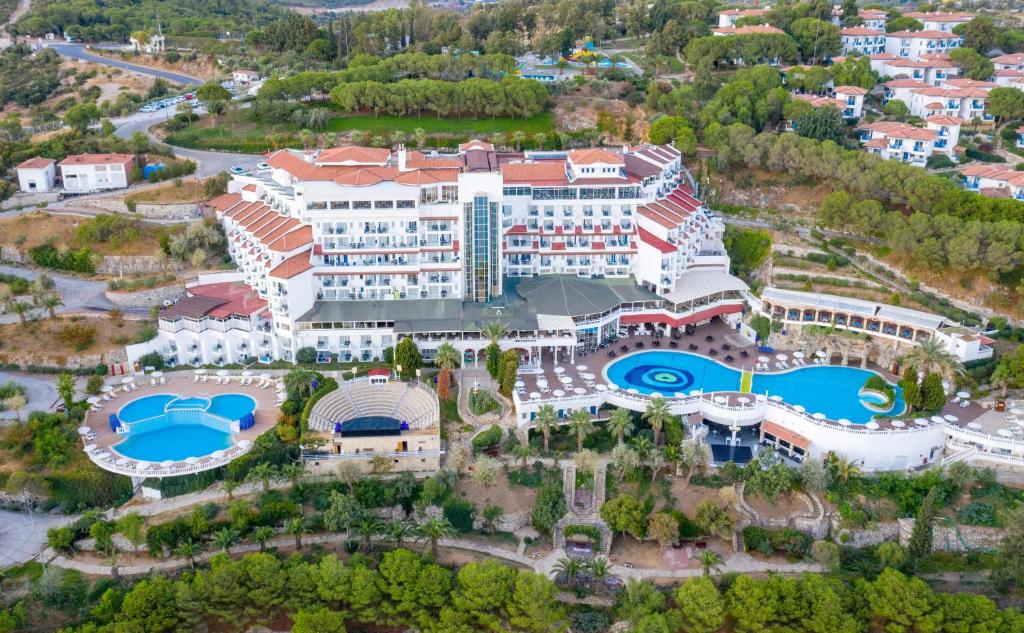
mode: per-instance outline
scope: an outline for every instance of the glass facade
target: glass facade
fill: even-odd
[[[487,196],[478,195],[473,197],[473,202],[465,204],[465,233],[466,255],[464,266],[466,295],[466,301],[483,302],[501,293],[500,284],[499,257],[498,249],[500,228],[499,205],[495,202],[491,202]]]

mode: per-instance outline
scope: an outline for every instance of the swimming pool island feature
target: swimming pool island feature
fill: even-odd
[[[231,384],[195,384],[184,374],[172,375],[162,384],[153,384],[124,395],[124,400],[114,399],[105,410],[90,412],[87,423],[95,432],[85,450],[90,459],[104,470],[132,477],[137,482],[147,478],[161,478],[199,472],[222,466],[248,452],[257,436],[274,426],[277,411],[272,390],[249,386],[242,382]]]

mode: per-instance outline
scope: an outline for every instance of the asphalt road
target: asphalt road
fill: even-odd
[[[169,81],[189,86],[202,85],[203,81],[197,78],[179,73],[128,63],[120,60],[108,58],[91,53],[81,44],[51,43],[50,47],[61,55],[67,57],[80,60],[99,63],[150,76],[162,78]]]
[[[107,285],[103,282],[91,281],[48,272],[47,274],[54,280],[57,291],[65,304],[56,311],[59,312],[107,311],[116,307],[104,294]],[[8,265],[0,265],[0,272],[17,275],[32,280],[42,274],[36,270]],[[18,315],[12,313],[0,315],[0,323],[10,323],[19,321]]]
[[[20,413],[21,419],[25,420],[30,412],[39,411],[52,411],[59,398],[56,388],[56,378],[52,376],[44,376],[4,371],[0,373],[0,384],[14,382],[24,387],[27,404]],[[6,410],[0,412],[0,427],[10,423],[17,419],[18,412]]]

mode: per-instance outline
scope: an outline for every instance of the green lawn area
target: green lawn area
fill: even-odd
[[[634,62],[647,72],[653,74],[655,66],[653,59],[642,52],[637,51],[623,53],[623,56]],[[665,57],[668,63],[668,72],[673,73],[683,72],[686,68],[681,61],[675,56]]]
[[[542,132],[547,133],[554,129],[553,114],[546,112],[527,119],[510,118],[466,119],[440,119],[430,116],[419,117],[411,116],[406,117],[388,116],[357,115],[334,118],[330,122],[326,130],[336,132],[361,131],[385,135],[397,130],[410,135],[417,128],[421,128],[429,134],[441,134],[445,133],[462,134],[473,132],[481,134],[503,133],[519,130],[532,134]]]

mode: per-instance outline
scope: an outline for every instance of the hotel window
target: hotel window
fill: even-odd
[[[349,201],[330,201],[330,208],[333,210],[345,209],[349,209],[350,205]]]
[[[325,201],[318,201],[314,202],[307,202],[307,210],[326,210],[328,207],[328,203]]]
[[[374,209],[390,209],[394,208],[394,201],[390,200],[378,200],[374,202]]]
[[[372,205],[371,201],[352,201],[352,209],[371,209]]]
[[[458,197],[458,185],[443,185],[441,188],[441,197],[444,201],[449,202],[455,202]]]
[[[396,204],[397,208],[402,209],[410,209],[415,208],[415,200],[398,200]]]

